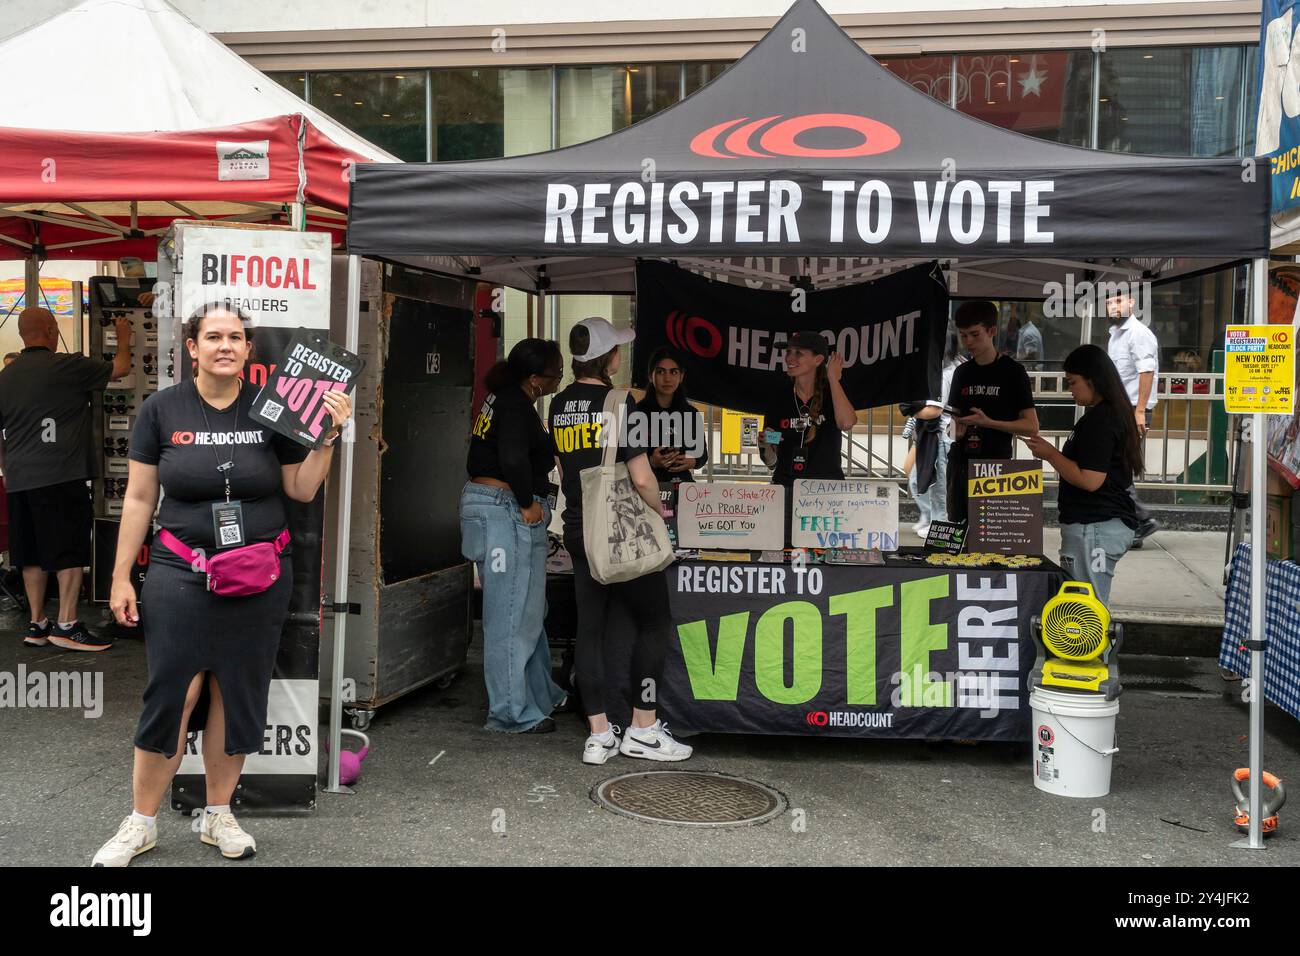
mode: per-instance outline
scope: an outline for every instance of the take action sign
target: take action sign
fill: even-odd
[[[1027,677],[1036,654],[1028,623],[1064,580],[1059,570],[1047,564],[1035,571],[941,571],[911,567],[792,566],[684,561],[666,569],[675,638],[669,642],[659,703],[674,725],[691,731],[913,738],[1024,740],[1029,724]]]
[[[275,431],[311,448],[318,447],[324,434],[332,428],[332,418],[322,396],[325,391],[341,391],[351,395],[355,390],[357,376],[364,364],[359,357],[330,342],[323,332],[311,329],[298,329],[290,338],[284,356],[274,368],[254,402],[251,417]]]

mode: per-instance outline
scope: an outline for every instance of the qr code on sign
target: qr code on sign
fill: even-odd
[[[231,526],[220,527],[220,534],[221,544],[223,547],[240,543],[241,537],[240,530],[237,526]]]
[[[276,422],[283,411],[284,407],[276,402],[271,401],[267,401],[261,411],[262,416],[271,421]]]

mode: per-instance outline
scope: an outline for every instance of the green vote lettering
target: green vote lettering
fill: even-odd
[[[820,690],[822,679],[822,618],[820,610],[813,604],[803,601],[793,601],[772,606],[760,616],[755,628],[755,679],[758,690],[770,701],[780,704],[800,704],[811,700]],[[786,620],[791,622],[793,630],[792,683],[788,688],[784,680],[784,634]]]
[[[707,621],[697,621],[679,625],[678,630],[683,656],[694,697],[698,700],[737,700],[739,677],[748,628],[749,612],[739,612],[723,616],[719,619],[716,655],[711,653]]]
[[[893,604],[893,589],[891,584],[832,596],[829,602],[830,614],[845,614],[846,650],[846,704],[851,705],[874,705],[876,701],[876,663],[877,611]]]
[[[947,649],[948,643],[948,627],[946,623],[932,624],[930,601],[949,596],[949,576],[945,574],[904,582],[901,586],[901,649],[900,670],[903,678],[900,687],[900,702],[902,706],[914,707],[925,706],[951,707],[952,685],[948,682],[935,682],[928,678],[930,652]]]

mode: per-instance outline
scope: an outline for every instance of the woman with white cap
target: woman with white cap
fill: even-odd
[[[550,407],[550,428],[559,461],[565,504],[563,515],[564,541],[572,558],[578,619],[576,653],[577,685],[590,730],[582,757],[584,764],[604,764],[616,751],[631,757],[661,761],[681,761],[691,756],[692,748],[675,740],[657,718],[655,707],[665,653],[672,630],[667,583],[661,572],[606,586],[592,577],[584,548],[581,471],[601,464],[604,444],[601,437],[602,411],[621,361],[618,347],[634,338],[631,330],[617,331],[605,318],[591,317],[574,326],[568,339],[575,381],[555,396]],[[604,642],[615,601],[624,604],[637,629],[632,659],[632,685],[642,706],[633,709],[631,725],[620,741],[605,712]],[[659,510],[659,490],[645,448],[620,442],[615,459],[626,464],[632,482],[648,507]],[[628,416],[637,415],[635,401],[629,396],[626,407]],[[607,435],[605,440],[620,441],[619,435]]]

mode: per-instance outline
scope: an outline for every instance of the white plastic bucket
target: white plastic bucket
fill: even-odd
[[[1119,708],[1118,701],[1107,701],[1103,695],[1072,693],[1034,686],[1029,697],[1032,714],[1032,750],[1034,784],[1039,790],[1068,797],[1091,798],[1109,794],[1112,758],[1115,751],[1115,723]]]

